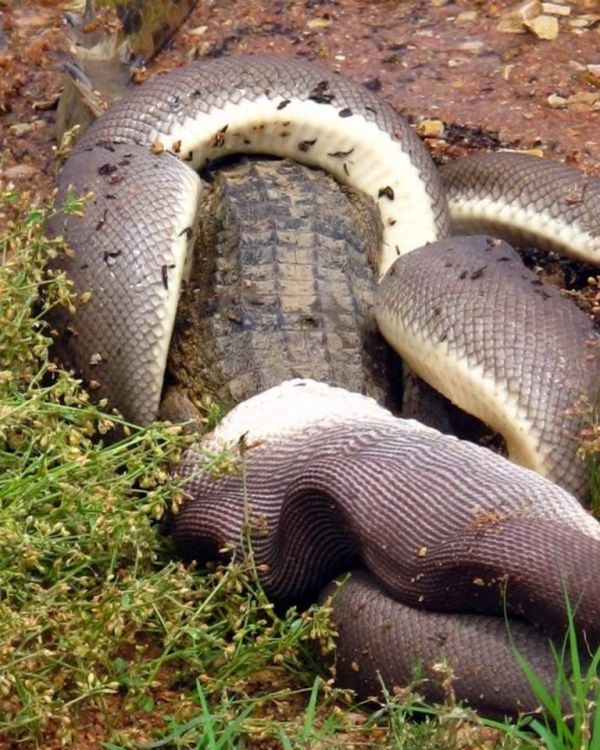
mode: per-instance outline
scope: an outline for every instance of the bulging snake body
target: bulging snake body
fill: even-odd
[[[154,80],[111,108],[88,131],[60,173],[59,202],[72,185],[78,195],[94,192],[83,216],[55,220],[50,231],[63,232],[77,253],[67,266],[77,291],[93,293],[69,323],[77,368],[130,419],[143,423],[155,418],[182,279],[186,276],[203,186],[194,170],[230,153],[266,153],[321,167],[376,201],[383,227],[376,312],[381,331],[418,372],[429,374],[459,405],[504,430],[512,457],[584,496],[587,483],[574,438],[581,420],[573,415],[579,398],[591,398],[599,382],[594,334],[588,317],[520,266],[509,247],[481,237],[464,243],[455,238],[417,250],[448,235],[450,223],[444,189],[429,156],[404,120],[374,95],[317,64],[271,57],[247,57],[195,63]],[[359,564],[366,566],[376,581],[358,576],[341,592],[334,616],[341,627],[340,652],[342,678],[364,694],[376,689],[378,668],[388,682],[407,681],[406,664],[431,660],[429,636],[413,623],[426,615],[409,607],[437,610],[439,649],[467,675],[458,680],[457,695],[491,710],[513,711],[535,707],[526,686],[508,694],[509,681],[483,669],[477,680],[461,660],[476,635],[483,666],[509,652],[496,618],[507,600],[509,613],[526,621],[516,625],[517,639],[546,676],[553,674],[541,631],[556,635],[565,624],[564,585],[578,602],[577,627],[597,646],[600,598],[594,578],[600,561],[599,528],[571,495],[553,483],[489,453],[413,423],[400,421],[363,397],[304,381],[278,387],[235,409],[228,421],[236,442],[245,432],[245,415],[251,414],[250,445],[256,444],[243,459],[243,475],[212,480],[196,476],[203,460],[196,448],[189,452],[180,471],[190,475],[189,499],[174,521],[175,538],[186,557],[213,557],[224,544],[239,544],[248,504],[260,531],[250,530],[268,592],[284,601],[311,593],[337,573]],[[464,225],[466,212],[484,229],[509,213],[510,236],[549,234],[562,249],[591,263],[600,258],[597,206],[600,184],[566,168],[517,156],[499,164],[495,154],[465,163],[465,172],[449,167],[445,179],[453,213]],[[404,663],[391,659],[379,628],[385,619],[398,646],[412,654]],[[271,434],[263,435],[256,425],[262,418]],[[475,316],[465,324],[462,315],[467,307]],[[556,211],[562,202],[572,214]],[[484,254],[476,261],[474,245]]]

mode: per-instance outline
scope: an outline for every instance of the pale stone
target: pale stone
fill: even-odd
[[[555,94],[551,94],[547,99],[549,106],[553,108],[567,108],[567,99],[561,96]]]
[[[507,64],[502,67],[502,77],[504,81],[508,81],[510,78],[512,74],[512,72],[515,66],[514,64]]]
[[[481,52],[485,45],[484,41],[476,40],[471,41],[463,42],[458,45],[456,49],[461,51],[477,53]]]
[[[20,164],[4,169],[4,177],[10,180],[29,179],[38,174],[39,170],[35,167],[25,164]]]
[[[591,25],[592,21],[588,17],[584,16],[579,16],[581,17],[570,19],[569,21],[569,25],[574,28],[586,28]]]
[[[320,17],[322,18],[318,18],[310,20],[307,23],[308,28],[317,29],[329,27],[332,23],[331,19]]]
[[[463,23],[469,23],[474,21],[477,19],[478,15],[476,11],[464,11],[459,13],[456,17],[455,22],[460,24]]]
[[[443,134],[445,126],[443,121],[426,119],[420,122],[417,126],[417,133],[422,137],[441,137]]]
[[[566,16],[570,15],[571,11],[571,6],[550,2],[543,2],[542,5],[543,9],[543,13],[551,15],[555,15]]]
[[[558,19],[552,16],[541,15],[531,20],[525,22],[525,26],[540,39],[549,40],[553,40],[557,38],[559,31]]]
[[[569,108],[578,111],[588,111],[595,110],[600,108],[600,92],[596,91],[597,92],[580,92],[572,95],[567,100]]]
[[[538,147],[534,147],[529,149],[499,149],[500,151],[512,153],[524,154],[542,158],[544,157],[544,152],[542,148]]]
[[[525,33],[524,25],[526,21],[532,20],[541,14],[543,9],[541,0],[525,0],[504,13],[501,18],[498,25],[498,30],[505,33]]]
[[[9,126],[9,131],[16,136],[19,137],[25,134],[45,127],[45,123],[41,120],[36,120],[26,123],[16,123]]]

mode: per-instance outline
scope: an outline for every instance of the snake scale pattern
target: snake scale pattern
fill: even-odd
[[[376,283],[366,257],[377,254],[382,234],[375,206],[360,194],[343,190],[325,171],[308,169],[290,160],[245,159],[235,164],[220,164],[202,213],[195,249],[195,267],[180,300],[168,367],[174,381],[183,385],[188,395],[200,402],[208,395],[218,403],[231,406],[288,379],[302,376],[325,382],[342,383],[351,391],[364,392],[395,411],[400,410],[402,363],[378,331],[373,312]]]
[[[389,685],[405,684],[420,661],[429,679],[424,692],[434,699],[441,694],[435,665],[446,658],[455,671],[455,695],[489,712],[506,713],[535,710],[535,699],[511,658],[511,644],[502,616],[506,605],[515,641],[549,683],[554,673],[547,638],[560,636],[566,621],[564,590],[577,604],[576,625],[592,647],[600,645],[598,572],[600,528],[571,492],[586,498],[585,468],[576,453],[578,399],[592,399],[600,381],[595,333],[587,316],[525,269],[508,246],[485,237],[448,239],[451,213],[460,231],[491,231],[500,236],[534,238],[592,264],[600,259],[599,182],[567,168],[518,155],[477,156],[438,172],[408,124],[376,96],[322,66],[293,59],[258,56],[197,62],[149,82],[101,116],[77,145],[59,177],[59,204],[71,188],[79,195],[93,194],[83,215],[56,218],[48,231],[63,234],[76,252],[66,266],[78,293],[90,298],[61,321],[65,354],[88,382],[133,421],[144,423],[156,418],[181,286],[190,275],[191,250],[198,232],[199,207],[211,198],[196,171],[231,153],[265,153],[319,167],[369,197],[377,207],[382,227],[374,305],[379,328],[404,359],[458,404],[504,432],[511,457],[525,469],[483,449],[394,416],[366,396],[307,380],[290,380],[241,403],[200,447],[189,449],[179,470],[188,479],[186,503],[173,520],[173,533],[182,556],[202,561],[216,557],[224,545],[241,550],[249,534],[266,590],[281,603],[312,596],[334,576],[357,566],[368,570],[352,576],[333,597],[333,616],[340,629],[338,678],[365,697],[377,691],[382,677]],[[231,450],[240,471],[214,480],[202,473],[205,448]]]

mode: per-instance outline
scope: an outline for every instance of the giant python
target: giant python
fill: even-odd
[[[292,379],[240,403],[205,441],[187,451],[178,473],[187,478],[185,504],[172,521],[176,546],[184,558],[202,561],[218,557],[223,547],[242,549],[247,534],[264,588],[276,602],[306,601],[339,573],[361,567],[332,596],[333,618],[339,628],[337,678],[364,697],[409,681],[418,663],[424,667],[426,696],[440,699],[439,662],[448,660],[457,697],[484,711],[511,713],[534,710],[538,702],[513,659],[516,647],[549,684],[555,674],[547,637],[562,638],[567,618],[566,594],[573,605],[576,629],[591,649],[600,644],[600,526],[579,504],[588,494],[586,470],[576,451],[582,411],[600,384],[596,337],[587,315],[523,266],[510,246],[491,237],[450,237],[450,214],[457,229],[537,242],[592,264],[600,260],[599,181],[558,164],[516,154],[476,155],[446,166],[440,174],[405,120],[369,91],[322,66],[297,59],[249,56],[191,63],[139,87],[103,114],[77,144],[59,176],[58,206],[70,191],[90,196],[81,215],[57,214],[48,231],[64,234],[75,253],[62,261],[82,302],[60,321],[69,356],[88,384],[133,422],[146,423],[156,418],[180,290],[189,270],[203,184],[196,171],[231,153],[269,154],[321,168],[375,201],[382,225],[375,312],[382,333],[412,368],[459,405],[503,433],[513,463],[485,449],[393,415],[367,396],[309,380]],[[216,478],[202,472],[205,450],[229,448],[237,457],[239,471]]]

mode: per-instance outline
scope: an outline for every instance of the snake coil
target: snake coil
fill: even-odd
[[[320,65],[293,59],[258,56],[197,62],[157,78],[133,92],[98,119],[71,154],[59,178],[59,203],[71,189],[80,197],[91,193],[84,215],[55,218],[49,231],[63,234],[76,252],[66,263],[77,293],[92,291],[91,298],[62,324],[70,335],[65,347],[82,376],[130,420],[144,424],[155,419],[182,281],[187,277],[204,185],[195,171],[230,153],[266,153],[317,166],[369,196],[377,204],[383,227],[376,312],[380,329],[408,363],[460,405],[504,432],[512,458],[584,497],[587,479],[573,439],[579,428],[578,399],[590,399],[599,383],[597,341],[587,316],[522,267],[510,247],[488,238],[448,238],[451,214],[461,231],[474,228],[510,238],[540,239],[588,263],[600,260],[600,235],[597,212],[600,183],[563,166],[517,155],[486,155],[446,167],[440,175],[408,124],[376,96]],[[200,559],[216,555],[224,543],[238,545],[249,491],[252,520],[263,529],[251,537],[267,590],[282,601],[312,593],[336,573],[364,564],[374,578],[357,575],[336,595],[334,616],[340,627],[340,677],[366,695],[378,689],[378,674],[390,683],[409,680],[415,661],[423,660],[436,697],[433,664],[445,655],[456,669],[457,695],[488,710],[514,712],[536,707],[530,689],[514,677],[509,642],[498,615],[507,600],[516,642],[548,682],[554,673],[543,632],[555,635],[565,623],[564,584],[578,602],[577,627],[598,646],[600,527],[569,494],[549,481],[483,450],[394,417],[364,397],[306,381],[292,381],[241,404],[211,440],[233,446],[247,431],[259,445],[240,458],[244,473],[214,481],[197,473],[204,463],[200,449],[189,450],[180,471],[190,478],[187,501],[173,526],[182,554]]]

